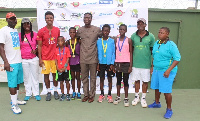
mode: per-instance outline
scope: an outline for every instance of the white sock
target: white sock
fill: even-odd
[[[13,95],[9,95],[11,96],[12,105],[16,105],[17,103],[17,94]]]
[[[47,87],[47,92],[51,92],[49,87],[48,89]]]
[[[145,99],[146,95],[146,93],[142,93],[142,99]]]
[[[54,91],[57,91],[57,87],[54,86]]]
[[[135,98],[139,98],[139,92],[137,93],[135,93]]]
[[[19,91],[18,89],[16,94],[17,94],[18,97]]]

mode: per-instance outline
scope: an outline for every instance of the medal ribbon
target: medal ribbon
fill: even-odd
[[[62,61],[64,56],[65,48],[64,46],[63,51],[63,55],[61,59],[61,51],[59,47],[59,52],[61,63]]]
[[[75,37],[74,47],[72,47],[71,40],[70,38],[70,45],[72,52],[73,56],[75,52],[76,40],[76,39]]]
[[[103,37],[102,40],[102,44],[104,52],[105,55],[107,48],[107,42],[106,45],[104,45],[103,41]],[[108,39],[107,38],[107,40],[108,40]],[[104,46],[105,46],[105,47],[104,48]]]
[[[118,46],[119,50],[121,53],[123,46],[124,42],[126,38],[126,36],[125,36],[121,46],[120,48],[119,41],[120,43],[120,39],[119,37]]]

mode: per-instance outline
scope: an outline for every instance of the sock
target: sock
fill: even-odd
[[[145,99],[146,95],[146,93],[142,93],[142,99]]]
[[[57,91],[57,87],[54,86],[54,91]]]
[[[108,91],[108,95],[112,96],[111,95],[111,91]]]
[[[135,93],[135,98],[139,98],[139,92],[137,93]]]
[[[49,87],[47,90],[47,92],[51,92]]]
[[[16,105],[17,103],[17,94],[13,95],[11,95],[11,97],[12,105]]]
[[[18,97],[19,91],[18,89],[16,94],[17,94]]]
[[[101,95],[105,96],[104,95],[104,90],[101,90]]]

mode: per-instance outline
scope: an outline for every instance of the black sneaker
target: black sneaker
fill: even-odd
[[[60,98],[57,91],[54,91],[54,96],[55,100],[58,100]]]
[[[51,99],[51,92],[48,92],[46,97],[46,101],[50,101]]]
[[[70,95],[71,94],[67,94],[66,96],[66,100],[69,101],[71,100]]]
[[[63,101],[65,98],[65,94],[62,94],[60,98],[60,101]]]

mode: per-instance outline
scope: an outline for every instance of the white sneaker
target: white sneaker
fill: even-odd
[[[18,105],[16,104],[17,105],[13,105],[11,106],[11,110],[12,110],[14,114],[21,114],[22,112]]]
[[[120,101],[121,103],[121,101],[120,97],[116,97],[113,103],[113,104],[117,105]]]
[[[143,108],[147,108],[147,104],[145,98],[144,98],[142,99],[141,100],[141,105]]]
[[[129,99],[124,99],[124,105],[125,107],[129,107]]]
[[[139,96],[138,98],[135,98],[132,102],[132,104],[133,106],[137,105],[138,102],[140,102]]]
[[[20,105],[25,105],[26,103],[26,101],[21,101],[17,100],[17,104]]]

